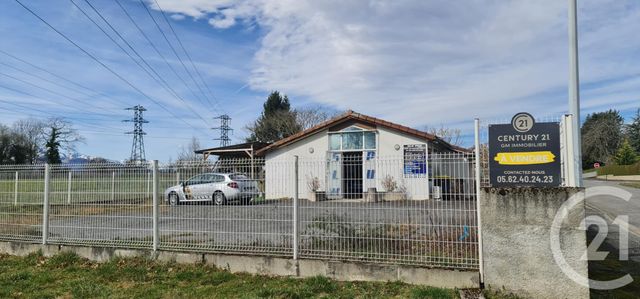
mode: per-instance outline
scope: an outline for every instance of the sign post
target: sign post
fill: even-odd
[[[560,156],[560,128],[559,123],[555,122],[536,123],[532,115],[524,112],[515,115],[510,124],[495,124],[489,126],[489,151],[490,185],[495,186],[526,186],[549,187],[558,186],[562,183]]]

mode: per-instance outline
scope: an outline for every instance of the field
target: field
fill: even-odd
[[[63,253],[47,259],[39,254],[33,254],[23,258],[4,255],[0,255],[0,297],[5,298],[459,298],[456,290],[410,285],[398,282],[338,282],[322,277],[303,279],[268,277],[245,274],[234,274],[204,265],[192,265],[164,264],[140,258],[132,259],[116,259],[106,263],[100,264],[89,261],[69,253]],[[487,298],[515,298],[487,292]]]

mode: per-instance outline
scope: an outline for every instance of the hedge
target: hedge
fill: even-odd
[[[632,165],[609,165],[598,168],[597,171],[598,175],[613,175],[617,176],[626,175],[640,175],[640,161]]]

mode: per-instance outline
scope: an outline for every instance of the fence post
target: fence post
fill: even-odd
[[[47,242],[49,225],[49,214],[50,180],[50,164],[45,164],[44,185],[43,211],[42,232],[42,244],[46,246]]]
[[[178,170],[176,173],[176,185],[179,185],[180,183],[180,173]]]
[[[481,210],[480,212],[481,203],[480,205],[481,183],[481,165],[482,159],[480,149],[480,122],[477,117],[474,122],[475,128],[474,127],[475,135],[475,177],[476,185],[475,183],[476,201],[477,225],[478,247],[478,258],[480,279],[480,283],[483,285],[484,281],[483,250],[482,233]]]
[[[298,259],[298,250],[299,234],[298,230],[299,224],[299,217],[298,213],[299,211],[298,206],[299,194],[298,190],[299,176],[298,174],[299,170],[299,166],[298,164],[299,160],[299,156],[294,156],[294,173],[295,177],[294,182],[295,186],[294,187],[293,212],[293,259],[296,260]]]
[[[72,173],[73,172],[69,171],[68,176],[67,201],[68,204],[71,204],[71,198],[72,180]]]
[[[158,224],[159,216],[159,211],[158,190],[159,186],[158,167],[158,160],[153,160],[152,168],[153,184],[153,193],[152,200],[153,206],[152,210],[153,216],[153,252],[157,251],[159,246],[159,228]]]
[[[115,171],[113,171],[112,174],[111,191],[111,201],[113,202],[115,199]]]
[[[18,202],[18,190],[19,184],[18,186],[19,177],[19,173],[17,170],[15,173],[15,178],[14,195],[14,205],[17,206]]]

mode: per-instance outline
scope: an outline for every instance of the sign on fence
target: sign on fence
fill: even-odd
[[[561,182],[560,141],[560,130],[559,123],[555,122],[536,123],[533,117],[527,113],[518,113],[513,118],[510,124],[495,124],[489,125],[489,164],[490,182],[492,186],[559,186]]]

